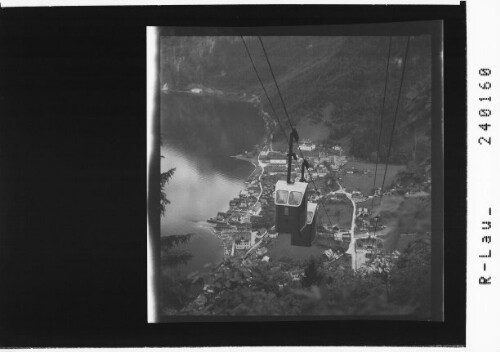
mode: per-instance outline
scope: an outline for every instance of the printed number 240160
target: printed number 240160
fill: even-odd
[[[491,103],[491,95],[486,97],[480,97],[479,100],[483,105],[478,111],[479,116],[486,118],[490,117],[492,112],[488,103]],[[479,87],[485,92],[491,88],[491,82],[487,80],[479,82]],[[482,136],[477,140],[480,145],[486,144],[491,145],[491,137]],[[491,75],[491,70],[488,68],[481,68],[479,71],[479,75],[486,78]],[[491,126],[486,119],[486,121],[481,121],[484,123],[478,124],[480,128],[487,132]]]

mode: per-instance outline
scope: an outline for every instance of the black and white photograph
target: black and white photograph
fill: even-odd
[[[462,348],[473,351],[494,351],[498,344],[498,244],[495,234],[498,219],[498,143],[497,112],[499,8],[488,1],[399,1],[288,3],[265,4],[261,1],[198,0],[189,5],[176,1],[86,2],[3,0],[0,13],[0,348],[182,348],[353,349]]]
[[[341,317],[419,320],[436,320],[436,294],[431,277],[440,273],[442,256],[442,248],[432,246],[443,239],[442,228],[433,225],[433,196],[438,198],[443,186],[433,181],[433,167],[443,168],[432,156],[442,154],[440,132],[432,129],[442,121],[442,86],[436,72],[441,72],[439,33],[412,34],[413,22],[405,26],[407,35],[393,30],[387,35],[331,35],[326,31],[321,35],[218,35],[214,36],[170,35],[162,30],[158,40],[158,82],[160,111],[161,207],[160,322],[179,316]],[[420,23],[436,29],[440,23]]]

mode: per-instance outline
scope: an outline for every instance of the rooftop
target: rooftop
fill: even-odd
[[[269,152],[267,156],[268,159],[286,159],[286,154],[280,152],[272,151],[273,152]]]

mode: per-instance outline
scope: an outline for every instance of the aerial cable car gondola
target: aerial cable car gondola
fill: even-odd
[[[278,180],[275,186],[275,205],[276,209],[275,222],[275,228],[278,233],[289,233],[292,235],[291,240],[291,244],[295,246],[311,246],[316,233],[317,204],[308,201],[308,182],[305,181],[304,170],[310,166],[304,158],[302,165],[302,178],[297,182],[291,181],[291,168],[292,158],[297,160],[297,156],[293,151],[293,144],[294,140],[298,143],[298,134],[296,130],[292,125],[287,111],[261,38],[258,37],[260,42],[275,84],[289,122],[292,129],[289,140],[289,145],[287,175],[287,180]],[[255,73],[279,125],[286,138],[286,133],[280,121],[258,72],[243,36],[240,36]]]
[[[298,135],[296,130],[292,129],[289,140],[289,150],[287,156],[288,158],[287,179],[277,181],[275,188],[275,201],[276,213],[275,224],[277,233],[291,233],[291,244],[294,246],[311,246],[316,233],[316,226],[317,204],[308,201],[309,189],[309,185],[304,176],[304,170],[310,166],[304,158],[302,165],[302,173],[300,181],[294,182],[291,178],[291,168],[292,158],[297,160],[297,156],[293,151],[293,144],[294,140],[298,142]]]

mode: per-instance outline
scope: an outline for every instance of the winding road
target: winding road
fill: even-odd
[[[257,198],[257,201],[259,201],[261,196],[263,192],[263,189],[261,179],[263,175],[264,171],[264,169],[267,164],[261,161],[260,159],[261,153],[262,155],[263,149],[259,154],[257,159],[258,163],[258,165],[261,169],[261,173],[259,176],[259,180],[260,192]]]
[[[338,181],[336,181],[340,189],[330,194],[341,193],[345,194],[348,199],[352,202],[353,207],[353,211],[351,227],[350,233],[351,239],[349,246],[346,252],[351,255],[351,265],[353,270],[357,270],[358,266],[355,249],[355,239],[367,238],[371,236],[368,232],[364,234],[359,234],[355,236],[355,231],[356,209],[356,202],[352,198],[352,194],[345,191]]]
[[[339,187],[339,189],[338,190],[331,193],[332,194],[340,193],[345,194],[347,198],[351,201],[353,206],[352,221],[351,225],[350,234],[351,238],[349,246],[346,252],[344,253],[347,253],[351,255],[351,265],[353,269],[353,270],[357,270],[357,263],[355,249],[355,242],[354,233],[355,229],[356,209],[356,204],[352,198],[352,194],[345,191],[345,188],[337,181],[336,181]]]

